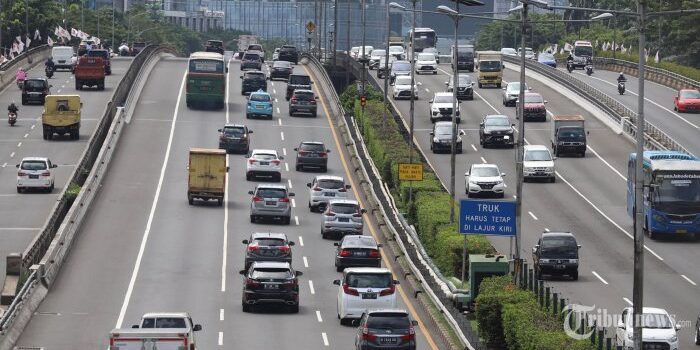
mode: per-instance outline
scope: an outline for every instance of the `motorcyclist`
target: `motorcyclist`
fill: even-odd
[[[24,68],[20,67],[17,72],[16,75],[16,81],[22,81],[26,80],[27,76],[27,74]]]
[[[566,60],[568,64],[569,63],[573,63],[574,59],[571,53],[570,52]]]
[[[17,113],[19,109],[15,104],[14,101],[13,102],[12,101],[8,107],[8,112],[11,113],[17,114]]]
[[[620,72],[619,77],[618,75],[617,82],[620,83],[625,83],[627,80],[623,73],[624,72]]]
[[[45,63],[45,67],[48,69],[49,68],[52,70],[54,70],[55,66],[55,64],[52,57],[49,57]]]

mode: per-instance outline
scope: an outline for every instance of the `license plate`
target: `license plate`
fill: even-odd
[[[331,192],[326,192],[328,193],[324,193],[324,196],[329,197],[334,197],[335,195],[335,193]]]
[[[31,175],[30,173],[29,178],[32,179],[38,179],[39,177],[39,175]]]
[[[265,204],[267,206],[276,206],[277,202],[273,201],[266,201]]]
[[[279,285],[275,284],[264,284],[264,289],[269,290],[277,290],[279,289]]]
[[[269,165],[269,162],[260,162],[260,165]]]
[[[397,338],[393,337],[380,337],[379,340],[380,344],[396,344],[397,342]]]
[[[255,107],[257,108],[255,109],[264,109],[264,106],[259,105]]]
[[[687,230],[685,229],[678,229],[677,228],[676,233],[687,233]]]
[[[58,63],[65,63],[65,60],[59,60]]]
[[[554,265],[554,268],[557,269],[564,269],[565,267],[566,266],[562,264],[561,264]]]
[[[509,140],[510,138],[510,136],[503,136],[504,141],[505,140]]]
[[[209,91],[210,89],[209,87],[205,86],[200,86],[200,91]]]
[[[339,222],[349,222],[349,218],[339,218]]]
[[[377,298],[377,294],[375,293],[363,293],[362,295],[362,299],[375,299]]]
[[[367,252],[365,251],[356,251],[355,250],[354,255],[360,257],[365,257],[367,256]]]

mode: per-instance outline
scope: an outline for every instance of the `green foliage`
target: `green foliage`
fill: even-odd
[[[81,186],[74,182],[71,182],[66,190],[66,197],[70,202],[70,200],[74,200],[78,195],[81,189]]]

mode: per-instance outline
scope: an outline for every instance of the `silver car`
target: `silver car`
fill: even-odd
[[[333,234],[341,237],[348,234],[363,234],[363,215],[367,211],[360,207],[359,203],[355,200],[341,199],[343,200],[330,200],[323,214],[323,219],[321,225],[321,234],[324,239]]]
[[[281,185],[258,185],[253,191],[249,191],[249,194],[252,195],[250,207],[250,219],[251,223],[255,223],[260,219],[279,219],[282,224],[289,224],[291,219],[291,207],[290,198],[295,194],[288,192],[287,186]]]
[[[346,185],[344,180],[342,177],[336,176],[321,175],[314,177],[312,182],[306,184],[309,189],[309,197],[310,199],[308,205],[311,212],[320,210],[324,210],[330,200],[335,199],[342,199],[347,198],[347,190],[351,188],[351,185]]]
[[[504,106],[515,106],[518,98],[519,98],[520,84],[519,82],[510,82],[503,88],[502,101]],[[525,91],[530,91],[529,87],[525,83]]]

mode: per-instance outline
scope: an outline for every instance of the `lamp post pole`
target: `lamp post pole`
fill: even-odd
[[[415,89],[416,85],[415,78],[415,64],[416,60],[415,49],[416,12],[416,0],[412,0],[412,18],[411,41],[410,53],[411,75],[411,91],[409,117],[409,138],[410,142],[409,149],[409,163],[413,163],[413,158],[414,148],[413,144],[414,140],[414,125],[415,103]],[[409,181],[409,206],[413,205],[413,181]],[[389,47],[387,43],[387,59],[389,52]]]
[[[520,260],[522,228],[522,204],[523,182],[524,137],[525,133],[524,126],[524,105],[525,83],[525,56],[526,52],[525,48],[526,42],[527,25],[528,3],[523,3],[521,18],[521,41],[519,90],[518,105],[516,114],[518,121],[518,136],[516,144],[516,199],[516,226],[515,249],[515,254],[514,258],[518,264]]]
[[[384,62],[385,68],[388,67],[389,57],[390,28],[390,7],[387,1],[386,8],[386,21],[387,25],[386,30],[386,45],[385,58]],[[388,107],[388,76],[386,73],[383,78],[384,80],[384,107],[383,112],[382,127],[386,126]],[[377,67],[377,70],[381,69],[381,59]],[[409,150],[409,158],[411,157],[412,147]]]

